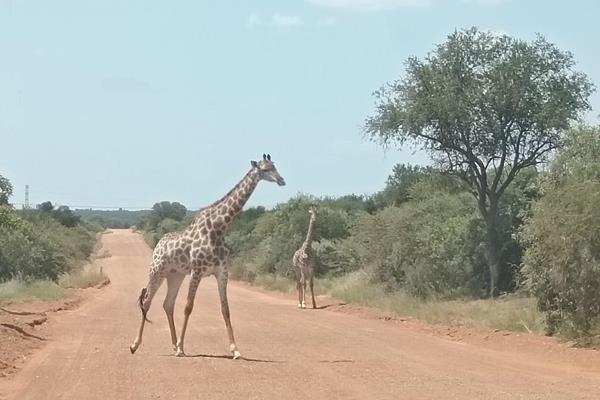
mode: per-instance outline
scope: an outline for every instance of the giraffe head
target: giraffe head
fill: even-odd
[[[285,181],[278,172],[274,164],[271,159],[271,156],[263,154],[263,158],[260,162],[251,161],[251,165],[255,168],[257,168],[259,173],[260,179],[272,182],[276,182],[280,186],[285,186]]]
[[[308,212],[311,216],[311,218],[315,218],[317,213],[317,211],[316,207],[312,206],[310,208],[309,206]]]

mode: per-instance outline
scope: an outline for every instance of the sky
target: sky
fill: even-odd
[[[13,203],[23,203],[26,184],[30,186],[30,201],[33,205],[48,200],[73,207],[150,208],[155,201],[179,201],[192,210],[221,197],[248,171],[251,161],[269,152],[288,184],[283,188],[263,181],[248,204],[272,206],[302,192],[319,196],[372,193],[382,188],[395,163],[427,164],[428,156],[411,148],[385,150],[362,136],[363,121],[374,111],[373,91],[385,83],[402,77],[405,60],[411,56],[423,57],[454,30],[473,26],[531,40],[539,32],[562,49],[573,52],[579,70],[585,72],[596,85],[600,85],[599,2],[595,0],[547,1],[507,0],[292,0],[220,1],[131,0],[0,0],[0,174],[10,179],[14,186]],[[591,99],[594,110],[586,116],[587,122],[599,123],[600,96],[597,92]]]

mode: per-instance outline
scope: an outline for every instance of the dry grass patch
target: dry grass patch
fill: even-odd
[[[109,278],[104,274],[100,268],[89,265],[71,273],[62,275],[59,279],[58,283],[48,280],[22,281],[14,279],[0,284],[0,302],[25,302],[33,300],[54,300],[66,297],[70,293],[70,289],[81,289],[91,287],[100,287],[110,282]]]
[[[68,290],[49,280],[41,280],[29,282],[25,282],[17,280],[12,280],[0,284],[0,302],[4,302],[8,301],[15,302],[23,302],[35,299],[46,300],[54,300],[64,297],[68,292]]]
[[[544,334],[544,317],[536,308],[535,299],[513,295],[495,299],[475,300],[471,299],[459,300],[421,300],[402,292],[388,292],[381,286],[370,283],[368,274],[363,271],[359,271],[337,279],[328,284],[331,288],[329,292],[332,296],[346,302],[390,311],[400,315],[413,317],[419,320],[434,324],[442,324],[452,326],[461,326],[526,332],[538,334]]]
[[[59,286],[66,288],[78,288],[99,287],[110,283],[110,280],[106,274],[102,271],[102,267],[98,267],[93,265],[86,265],[86,266],[76,271],[62,275],[59,279]]]

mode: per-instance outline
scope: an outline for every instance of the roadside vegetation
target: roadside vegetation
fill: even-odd
[[[600,336],[600,127],[581,125],[581,115],[590,108],[588,99],[594,88],[585,74],[576,71],[572,54],[561,50],[540,36],[530,42],[472,29],[454,32],[423,59],[409,58],[404,76],[377,91],[375,112],[365,121],[364,136],[388,148],[412,144],[431,155],[432,164],[428,166],[397,164],[380,192],[367,196],[354,194],[333,198],[301,194],[268,210],[262,207],[245,209],[228,232],[232,277],[283,292],[295,291],[291,258],[306,236],[309,206],[317,206],[318,212],[313,246],[317,267],[316,290],[344,301],[381,308],[430,322],[561,335],[588,344],[597,342]],[[176,203],[162,202],[140,224],[151,246],[165,233],[185,226],[190,220],[183,211],[176,213]]]
[[[99,271],[93,271],[86,265],[95,247],[97,234],[102,227],[83,221],[67,207],[63,206],[56,208],[49,202],[42,203],[34,210],[17,210],[8,204],[8,200],[12,193],[12,187],[8,179],[0,177],[1,188],[0,203],[0,300],[21,300],[31,298],[51,299],[65,295],[67,288],[94,286],[106,281],[107,277]]]
[[[75,209],[73,212],[83,220],[102,227],[106,229],[127,229],[140,223],[140,221],[150,212],[147,210],[123,210],[125,209],[109,210],[81,209]]]
[[[410,145],[430,155],[430,166],[396,164],[381,191],[370,195],[350,194],[334,198],[300,194],[272,208],[257,207],[245,209],[230,228],[225,241],[230,249],[231,277],[287,293],[295,290],[291,258],[306,237],[309,207],[318,208],[313,247],[317,270],[316,291],[347,302],[376,307],[431,322],[549,334],[572,338],[585,345],[600,342],[600,127],[581,124],[581,116],[590,109],[588,99],[594,88],[585,74],[577,71],[572,54],[557,48],[540,36],[530,42],[473,28],[455,32],[423,58],[409,58],[404,75],[375,92],[375,110],[364,122],[364,137],[390,149]],[[76,211],[42,202],[36,210],[16,210],[7,203],[13,191],[9,180],[0,175],[0,299],[32,296],[59,296],[66,288],[94,286],[106,279],[102,272],[83,268],[94,249],[97,233],[104,227],[126,228],[135,225],[152,248],[165,233],[183,229],[194,215],[178,202],[161,201],[148,211]]]
[[[141,230],[145,240],[151,248],[154,248],[162,236],[167,233],[180,230],[187,226],[193,219],[193,213],[188,211],[187,208],[178,202],[162,201],[154,204],[152,210],[141,218],[136,227]]]

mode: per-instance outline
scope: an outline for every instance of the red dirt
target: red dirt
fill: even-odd
[[[298,310],[293,298],[252,288],[232,281],[229,291],[232,319],[239,347],[245,360],[229,360],[226,331],[221,316],[214,278],[201,283],[186,339],[187,358],[175,358],[171,349],[168,327],[162,308],[165,288],[161,288],[148,315],[154,323],[147,326],[142,346],[134,356],[127,350],[136,332],[140,316],[136,304],[139,289],[145,285],[150,251],[139,235],[127,230],[117,230],[101,238],[112,256],[101,261],[112,283],[76,309],[48,315],[49,322],[32,329],[47,341],[24,364],[21,371],[0,380],[0,399],[108,399],[221,398],[264,399],[277,398],[348,399],[596,399],[600,397],[600,352],[575,349],[549,338],[511,333],[433,326],[370,309],[340,304],[324,297],[319,299],[326,308],[318,310]],[[187,290],[181,291],[176,311],[177,329],[181,325],[182,304]],[[0,332],[1,344],[5,348],[4,332]],[[27,341],[34,348],[37,342]],[[26,345],[21,351],[31,351]]]

